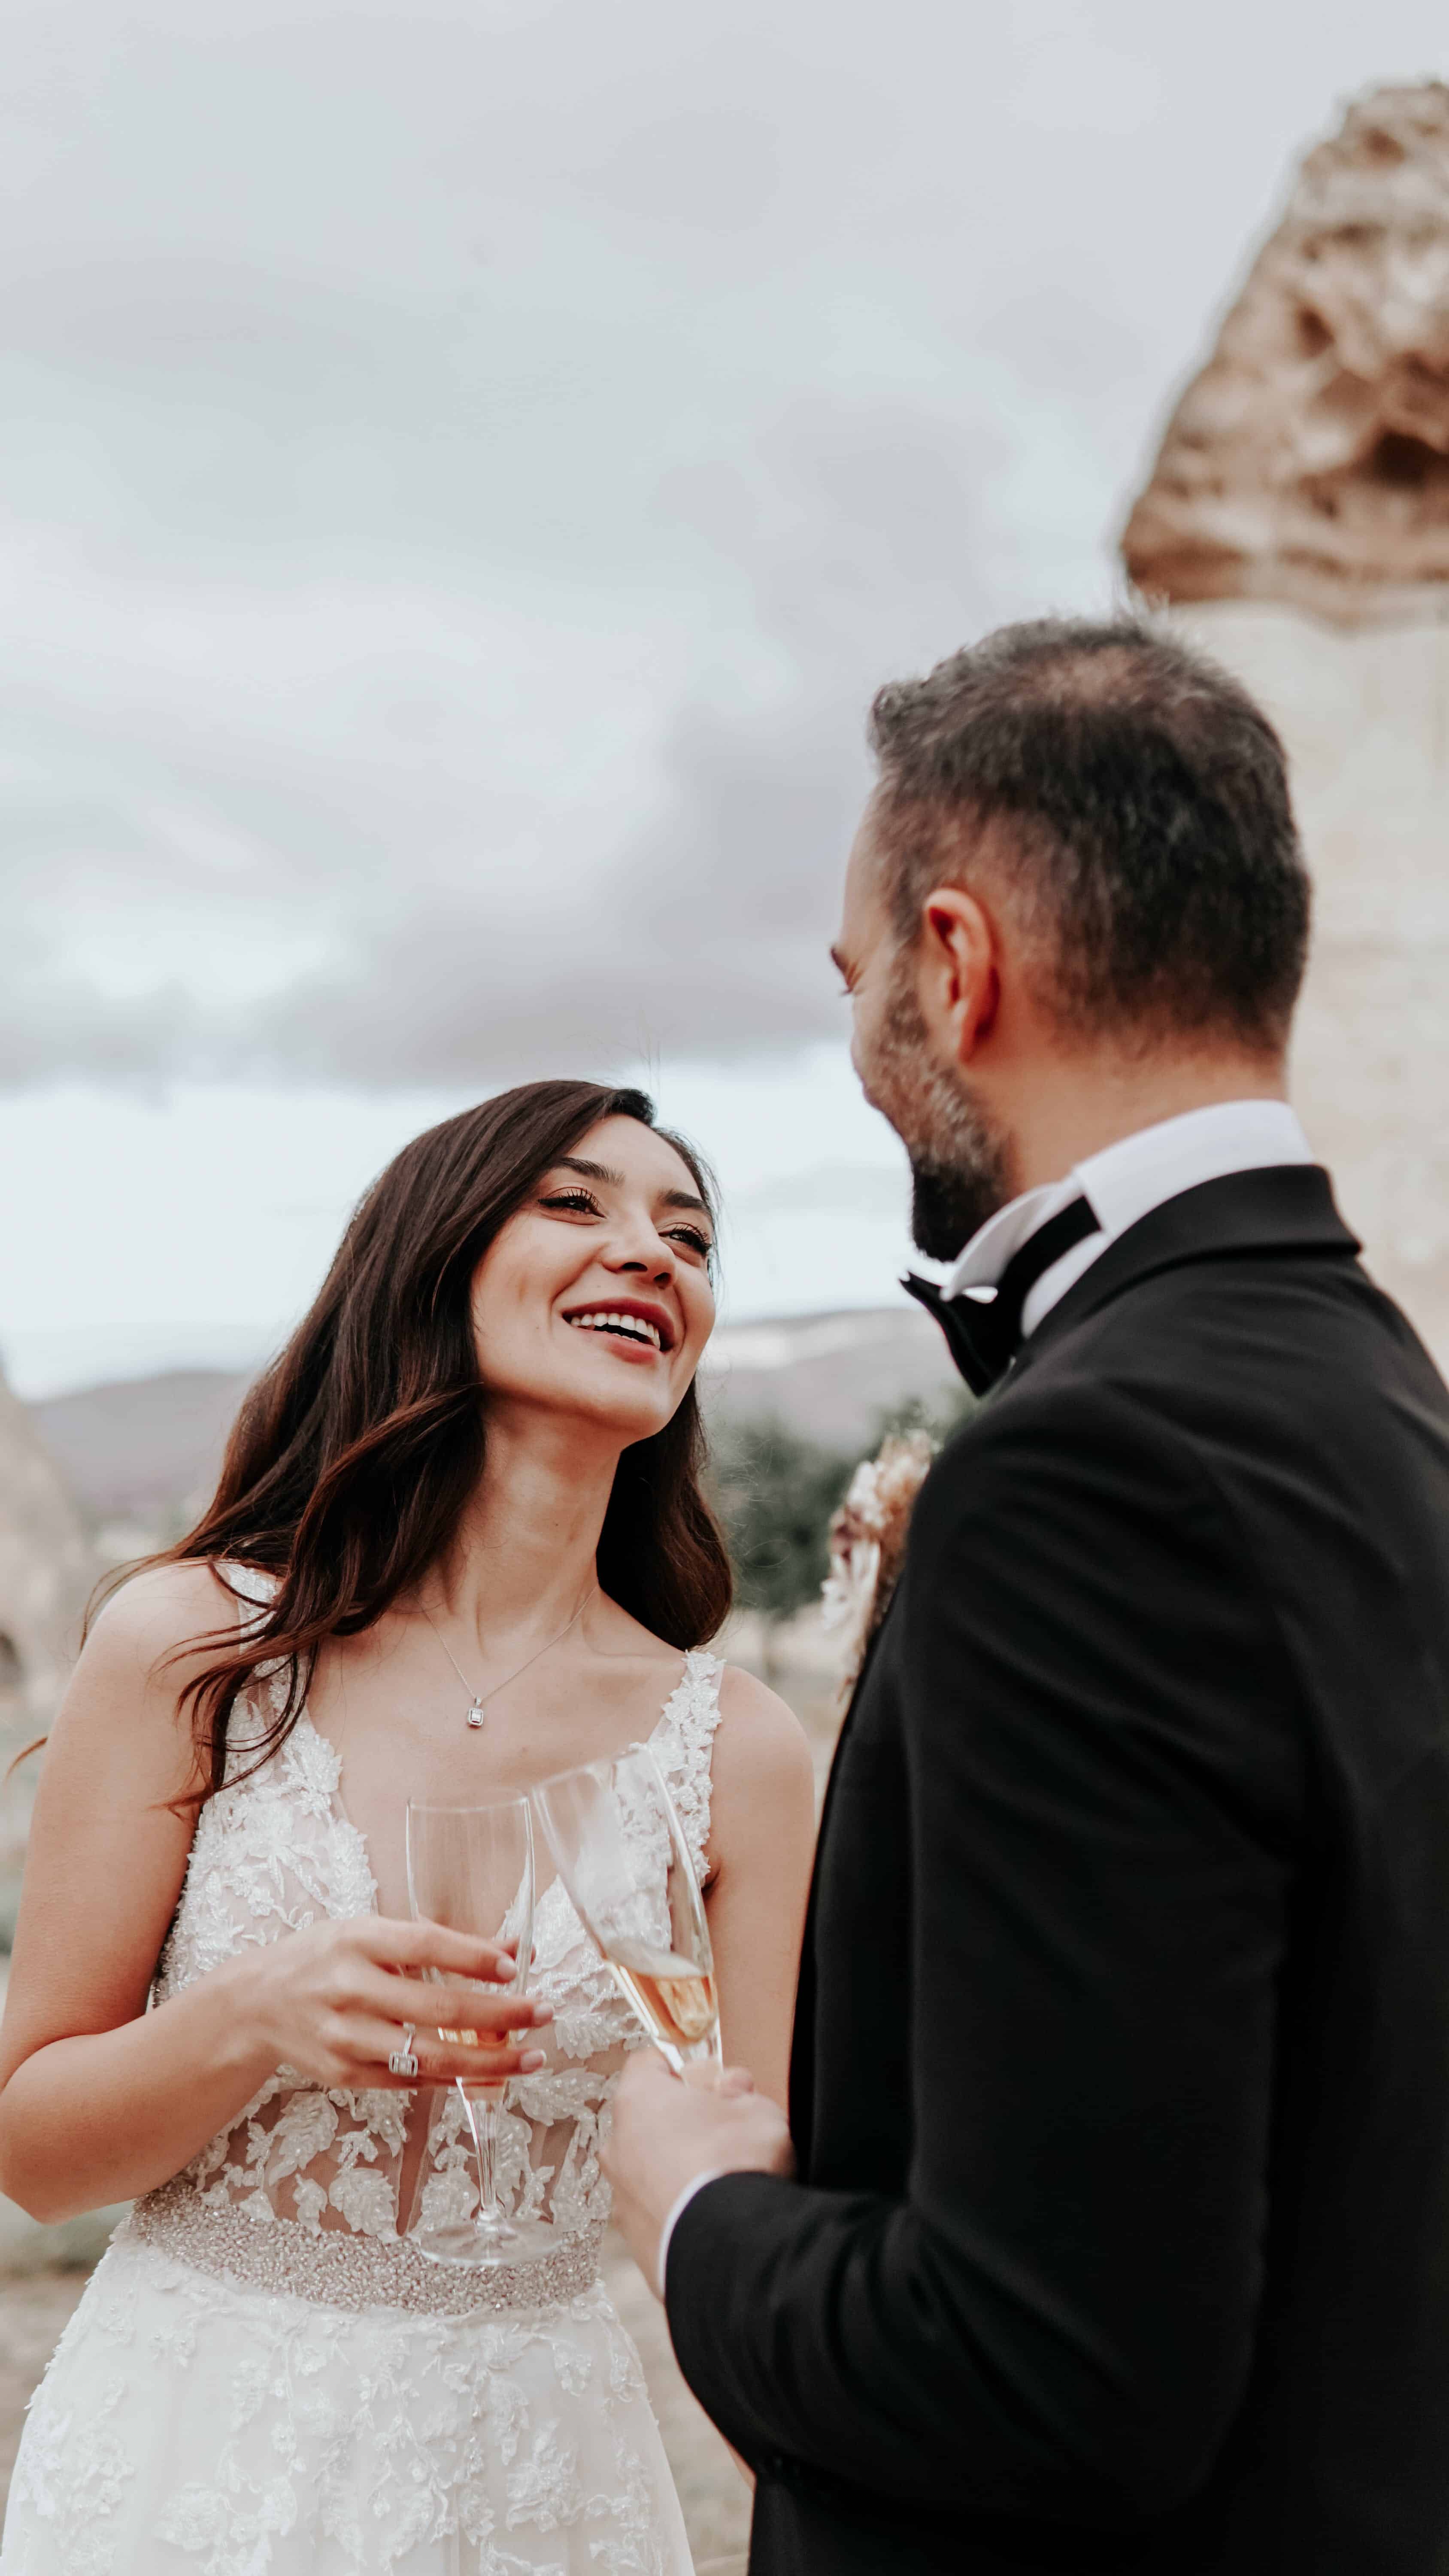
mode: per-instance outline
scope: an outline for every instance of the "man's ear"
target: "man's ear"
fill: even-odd
[[[947,885],[934,890],[923,902],[918,987],[923,1015],[945,1051],[960,1065],[969,1062],[994,1024],[1001,996],[996,927],[978,899],[964,888]]]

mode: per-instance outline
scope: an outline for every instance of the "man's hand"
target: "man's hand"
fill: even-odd
[[[795,2166],[785,2117],[773,2101],[756,2091],[747,2070],[692,2066],[681,2081],[653,2047],[634,2052],[622,2072],[613,2097],[611,2137],[601,2159],[614,2193],[614,2217],[647,2281],[657,2289],[659,2243],[663,2227],[681,2191],[700,2173],[753,2170],[787,2177]]]

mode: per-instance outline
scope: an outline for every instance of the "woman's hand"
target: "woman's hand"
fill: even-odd
[[[237,2003],[270,2067],[285,2065],[331,2089],[408,2091],[417,2086],[488,2082],[543,2065],[544,2051],[521,2047],[521,2034],[552,2019],[551,2006],[522,1996],[492,1992],[478,1980],[511,1980],[515,1960],[496,1944],[425,1923],[366,1916],[311,1925],[217,1970],[216,1984],[234,1983]],[[394,2075],[387,2064],[393,2053],[407,2051],[410,2027],[417,2076]],[[443,1972],[456,1983],[421,1982],[424,1971]]]

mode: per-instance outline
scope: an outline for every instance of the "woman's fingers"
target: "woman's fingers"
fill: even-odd
[[[453,1987],[410,1979],[367,1965],[346,1981],[346,2003],[375,2015],[433,2030],[443,2027],[471,2029],[490,2034],[542,2025],[552,2019],[552,2006],[529,1996],[497,1991],[478,1984]]]
[[[478,2084],[534,2071],[546,2062],[543,2050],[525,2045],[528,2034],[553,2018],[550,2004],[499,1986],[517,1974],[515,1960],[496,1945],[431,1924],[366,1917],[350,1922],[332,1947],[324,1988],[324,2081],[350,2089],[395,2089],[463,2082]],[[396,2054],[410,2054],[418,2063],[417,2075],[393,2073],[388,2062]],[[458,1982],[437,1982],[440,1969]]]
[[[480,1993],[477,1988],[447,1989],[431,1984],[418,1993],[418,2009],[414,2009],[411,1995],[401,2004],[394,1995],[392,2009],[402,2017],[435,2031],[451,2028],[474,2031],[487,2037],[506,2032],[544,2025],[553,2018],[550,2004],[524,1995]]]
[[[427,1921],[407,1921],[378,1917],[357,1918],[357,1926],[366,1954],[384,1966],[437,1969],[450,1974],[507,1983],[516,1973],[516,1956],[505,1944],[454,1931]]]
[[[345,2044],[333,2082],[349,2089],[413,2089],[420,2085],[447,2085],[459,2079],[473,2085],[537,2071],[546,2061],[544,2050],[515,2043],[473,2046],[446,2043],[426,2028],[415,2031],[410,2050],[418,2065],[417,2075],[395,2075],[388,2064],[393,2053],[402,2052],[407,2032],[395,2022],[353,2015],[346,2025]]]

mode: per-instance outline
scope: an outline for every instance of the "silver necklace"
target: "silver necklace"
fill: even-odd
[[[469,1697],[470,1703],[466,1713],[466,1722],[470,1728],[479,1729],[484,1725],[486,1710],[493,1700],[570,1633],[577,1624],[598,1586],[596,1581],[591,1582],[566,1625],[503,1680],[484,1694],[471,1684],[424,1604],[418,1604]]]

